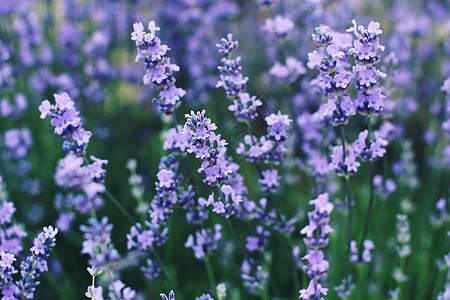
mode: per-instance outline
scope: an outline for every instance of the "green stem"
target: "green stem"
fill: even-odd
[[[216,285],[216,283],[213,270],[208,256],[205,256],[204,259],[205,264],[207,271],[210,284],[212,288],[213,293],[215,293]]]
[[[362,261],[363,245],[363,243],[367,237],[370,219],[371,214],[374,200],[374,186],[373,182],[374,174],[374,169],[373,162],[369,162],[370,176],[369,182],[370,184],[370,188],[369,203],[366,216],[366,220],[362,237],[359,246],[358,257],[359,261]],[[368,138],[370,144],[371,138],[371,118],[367,116],[368,130]]]
[[[241,244],[237,238],[237,237],[232,227],[230,220],[227,218],[225,218],[226,223],[233,238],[238,246],[245,257],[249,262],[251,261],[250,258]]]
[[[176,289],[176,285],[171,275],[168,271],[167,268],[159,255],[155,252],[154,251],[154,255],[160,266],[163,271],[163,272],[167,278],[171,287],[172,287],[175,289]]]
[[[105,193],[111,201],[122,213],[128,220],[131,224],[135,224],[136,223],[129,213],[128,212],[120,203],[109,191],[105,186]]]
[[[135,224],[136,223],[134,220],[128,212],[113,195],[112,195],[105,186],[105,193],[108,197],[113,203],[123,214],[130,222],[131,224]],[[88,164],[90,164],[85,155],[84,157],[84,161]]]
[[[287,240],[291,251],[292,263],[292,274],[294,281],[294,290],[298,290],[300,286],[297,269],[297,263],[295,258],[292,254],[292,250],[294,246],[293,246],[290,235],[289,234],[285,234]]]
[[[343,177],[343,182],[348,212],[347,227],[347,241],[346,245],[345,258],[344,277],[346,280],[345,288],[348,290],[349,284],[348,276],[350,267],[349,265],[350,249],[351,236],[352,224],[352,216],[353,212],[352,205],[352,199],[351,195],[349,179],[348,175]],[[343,163],[344,165],[346,154],[344,132],[344,128],[342,126],[340,129],[340,136],[343,149]]]
[[[264,300],[270,300],[270,297],[268,292],[267,289],[263,289],[265,290],[261,290],[261,295],[263,299]]]

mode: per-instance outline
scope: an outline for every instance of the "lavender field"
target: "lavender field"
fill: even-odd
[[[33,299],[283,300],[292,299],[450,299],[450,2],[446,0],[348,0],[0,0],[0,300]]]

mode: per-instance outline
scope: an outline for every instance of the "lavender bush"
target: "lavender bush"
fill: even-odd
[[[292,299],[450,299],[450,213],[450,3],[437,0],[417,2],[294,1],[182,0],[128,1],[26,0],[2,2],[0,8],[0,299],[160,299],[165,300]]]

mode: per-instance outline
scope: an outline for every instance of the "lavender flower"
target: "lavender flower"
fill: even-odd
[[[127,248],[129,249],[136,248],[142,251],[147,251],[153,249],[154,247],[163,245],[167,241],[168,237],[168,228],[156,223],[153,223],[146,221],[145,224],[148,229],[144,230],[142,225],[138,223],[135,226],[131,227],[130,232],[127,236]]]
[[[276,41],[282,39],[287,36],[290,31],[294,28],[294,24],[290,19],[286,17],[281,15],[277,15],[274,19],[266,19],[263,29],[267,32],[269,39]]]
[[[435,208],[437,212],[437,213],[433,212],[430,216],[430,223],[435,227],[439,227],[437,228],[444,226],[449,220],[450,222],[450,216],[448,212],[449,203],[448,205],[447,202],[449,201],[442,197],[436,203]]]
[[[267,269],[263,265],[259,265],[250,260],[250,262],[245,258],[241,266],[241,277],[244,282],[244,286],[250,294],[258,294],[262,293],[266,290],[269,278],[269,274]]]
[[[20,266],[22,278],[18,281],[16,281],[14,289],[15,289],[14,294],[18,299],[23,298],[33,298],[36,287],[39,283],[36,279],[44,272],[48,270],[47,264],[47,260],[54,246],[56,241],[55,237],[58,232],[58,229],[51,226],[47,227],[44,227],[43,230],[34,241],[34,246],[30,250],[32,255],[27,257],[26,259],[21,262]]]
[[[122,281],[118,280],[117,280],[108,286],[109,292],[108,296],[109,296],[111,300],[130,300],[135,299],[136,293],[136,291],[125,285]]]
[[[119,259],[119,254],[111,242],[111,237],[110,237],[113,225],[108,223],[108,218],[104,216],[100,222],[95,219],[91,218],[88,220],[89,226],[83,225],[80,226],[80,230],[84,233],[84,240],[82,244],[81,254],[87,254],[90,256],[89,264],[98,268],[103,268],[117,262]]]
[[[257,236],[248,236],[246,239],[246,249],[251,252],[255,252],[263,253],[265,248],[266,247],[268,243],[268,239],[267,239],[270,235],[270,231],[265,230],[263,226],[258,226],[256,230]]]
[[[281,178],[282,177],[278,176],[278,171],[275,169],[270,169],[262,171],[262,178],[257,181],[262,185],[263,189],[267,191],[268,192],[272,192],[276,191],[279,185],[279,182]]]
[[[147,259],[146,264],[147,262],[147,267],[141,266],[141,270],[148,279],[153,280],[159,277],[159,276],[162,272],[162,268],[160,266],[158,262],[151,259]]]
[[[330,214],[334,208],[333,204],[329,202],[329,197],[327,193],[318,196],[318,198],[310,201],[310,204],[314,205],[314,211],[308,213],[309,223],[299,232],[307,235],[304,239],[305,244],[308,248],[308,254],[302,258],[308,260],[309,266],[303,266],[303,268],[311,279],[307,288],[299,291],[301,299],[308,299],[312,296],[318,299],[322,294],[327,296],[328,289],[322,287],[320,280],[326,277],[329,265],[329,262],[325,260],[323,252],[319,249],[328,246],[329,239],[325,236],[334,231],[329,224]]]
[[[372,258],[370,251],[374,249],[374,243],[370,240],[364,240],[363,244],[364,246],[364,250],[362,254],[362,259],[361,257],[363,263],[367,263],[371,262]],[[351,241],[350,246],[351,255],[350,260],[354,263],[359,262],[359,258],[356,241]]]
[[[105,178],[106,172],[103,168],[103,164],[107,164],[106,160],[97,159],[93,156],[90,157],[94,162],[89,165],[83,165],[84,161],[82,157],[77,156],[74,154],[69,154],[59,162],[54,178],[57,184],[62,187],[82,190],[86,196],[82,196],[76,204],[76,208],[82,213],[88,213],[93,210],[95,210],[102,206],[103,201],[98,194],[104,192],[105,188],[103,183]]]
[[[216,85],[216,88],[221,87],[225,89],[227,95],[234,103],[228,107],[229,110],[234,112],[235,116],[238,121],[253,121],[258,116],[257,109],[263,103],[255,97],[257,96],[251,96],[245,92],[248,77],[243,77],[242,73],[242,68],[240,64],[241,57],[238,57],[234,60],[231,59],[231,54],[238,48],[238,42],[233,40],[231,32],[227,37],[227,39],[222,39],[220,44],[215,45],[219,50],[219,52],[225,56],[222,60],[222,66],[217,67],[221,73],[220,78]]]
[[[41,119],[45,119],[48,115],[52,117],[51,123],[55,128],[54,132],[62,137],[64,140],[63,148],[66,152],[71,153],[84,155],[87,145],[92,134],[90,131],[86,131],[82,126],[82,122],[80,117],[78,117],[79,113],[75,108],[75,105],[66,92],[61,94],[54,94],[56,104],[51,104],[48,100],[44,100],[39,107],[39,111],[41,112]]]
[[[299,76],[306,73],[306,69],[304,67],[302,62],[293,57],[287,57],[285,65],[283,65],[278,62],[275,63],[273,67],[269,70],[269,74],[277,78],[285,81],[289,83],[295,82]]]
[[[189,137],[190,146],[187,152],[196,154],[196,158],[199,158],[203,160],[201,167],[198,170],[199,173],[204,172],[206,176],[204,182],[210,186],[214,186],[228,180],[228,174],[232,173],[232,169],[227,157],[226,156],[226,148],[227,142],[221,138],[221,134],[217,135],[213,132],[217,128],[215,124],[211,122],[211,119],[205,117],[205,109],[201,112],[194,113],[192,110],[190,115],[186,114],[187,119],[182,132]]]
[[[222,236],[221,230],[222,226],[219,224],[214,225],[214,232],[210,229],[204,229],[197,231],[195,235],[195,240],[193,235],[189,235],[185,245],[186,248],[192,248],[197,259],[201,259],[209,255],[213,252],[218,249]]]
[[[162,299],[163,300],[175,300],[175,294],[173,290],[171,290],[169,294],[169,296],[168,298],[165,294],[161,293],[160,295]]]
[[[244,143],[241,142],[236,152],[245,156],[249,162],[257,162],[260,158],[265,162],[274,162],[278,163],[282,161],[284,154],[287,150],[284,143],[288,136],[286,132],[291,121],[287,115],[283,115],[280,110],[277,114],[273,113],[265,118],[267,125],[267,135],[262,136],[259,140],[255,137],[247,134],[244,138]]]
[[[175,64],[170,63],[170,58],[165,56],[169,49],[167,45],[161,44],[161,40],[156,36],[156,32],[160,30],[156,25],[154,21],[150,21],[148,28],[149,32],[145,32],[141,22],[133,24],[134,30],[131,35],[131,39],[135,41],[138,52],[135,61],[143,60],[146,70],[146,75],[142,78],[145,85],[153,84],[160,87],[159,98],[152,101],[158,105],[159,111],[167,114],[171,114],[175,108],[179,106],[182,98],[186,93],[182,88],[176,87],[175,83],[174,72],[179,71],[179,67]]]

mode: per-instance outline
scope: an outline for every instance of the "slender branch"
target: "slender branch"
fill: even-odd
[[[373,162],[369,162],[370,176],[370,188],[369,203],[366,216],[366,220],[363,233],[361,240],[359,244],[358,255],[358,260],[362,262],[363,245],[368,233],[369,224],[374,200],[374,186],[373,182],[374,174],[374,169]],[[370,144],[371,138],[371,132],[372,128],[371,123],[371,118],[367,116],[368,132],[368,139]]]
[[[203,260],[204,260],[208,275],[209,280],[212,287],[213,294],[214,292],[215,294],[216,283],[213,270],[208,256],[205,256]]]
[[[345,255],[345,260],[344,277],[346,280],[345,288],[348,289],[349,283],[347,279],[350,267],[349,265],[350,249],[351,236],[352,226],[352,216],[353,212],[352,205],[352,200],[349,179],[348,174],[343,177],[343,182],[345,194],[345,198],[347,199],[347,208],[348,212],[347,227],[347,239]],[[346,151],[345,146],[344,129],[342,126],[340,129],[340,136],[343,149],[343,165],[345,163]]]
[[[112,202],[122,213],[128,220],[131,224],[135,224],[136,223],[132,217],[128,212],[120,203],[109,191],[105,186],[105,193]]]
[[[248,261],[251,262],[251,260],[247,253],[246,252],[242,245],[237,238],[237,237],[232,227],[230,220],[227,218],[225,218],[226,223],[233,238],[237,244],[243,254]]]

